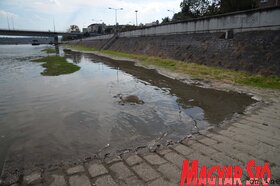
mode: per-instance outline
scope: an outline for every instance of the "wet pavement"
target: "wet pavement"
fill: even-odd
[[[147,149],[128,153],[103,160],[97,159],[86,161],[82,163],[70,166],[64,166],[53,169],[41,169],[21,175],[8,175],[4,185],[27,185],[68,186],[89,186],[93,185],[100,186],[125,186],[123,185],[138,186],[144,185],[151,186],[172,186],[179,185],[181,177],[182,164],[184,160],[199,160],[199,166],[203,165],[209,167],[217,165],[222,166],[228,165],[235,166],[240,166],[243,170],[241,180],[244,185],[249,176],[246,170],[246,165],[249,160],[255,160],[257,166],[263,166],[265,162],[269,162],[271,174],[271,181],[275,181],[273,185],[279,185],[280,176],[280,160],[279,156],[280,138],[280,128],[279,124],[280,116],[280,102],[276,102],[240,116],[233,121],[229,126],[210,131],[201,131],[201,133],[183,140],[178,143],[165,147],[159,148],[154,151]]]

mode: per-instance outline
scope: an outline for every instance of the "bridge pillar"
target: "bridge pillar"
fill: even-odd
[[[54,44],[56,45],[60,44],[58,42],[58,36],[56,36],[58,35],[54,36]]]

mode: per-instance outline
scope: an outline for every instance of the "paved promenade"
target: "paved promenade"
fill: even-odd
[[[252,159],[256,160],[256,164],[263,166],[265,161],[269,161],[273,179],[280,179],[280,103],[275,103],[263,107],[246,116],[242,115],[231,124],[227,126],[200,134],[184,140],[180,143],[159,149],[154,152],[150,152],[146,151],[129,153],[113,159],[101,161],[99,160],[92,160],[76,166],[52,170],[46,170],[39,172],[34,172],[28,175],[23,176],[18,183],[11,185],[40,185],[63,186],[102,186],[131,185],[166,186],[179,185],[182,163],[184,159],[192,160],[197,158],[200,164],[209,166],[218,165],[239,165],[244,167],[247,162]],[[246,173],[242,179],[246,179]],[[243,172],[246,172],[244,168]]]

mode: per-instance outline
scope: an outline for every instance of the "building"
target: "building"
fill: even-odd
[[[88,26],[87,31],[90,33],[94,33],[103,34],[105,30],[106,26],[103,22],[102,24],[92,24]]]
[[[105,29],[104,33],[106,34],[110,34],[114,33],[114,32],[116,28],[116,26],[114,25],[109,25],[105,27]]]
[[[150,27],[148,26],[154,26],[159,24],[159,21],[157,21],[150,23],[146,23],[144,26]]]
[[[259,0],[258,3],[258,7],[262,8],[276,6],[280,6],[280,0]]]
[[[88,28],[83,28],[82,31],[83,33],[87,33],[88,32]]]

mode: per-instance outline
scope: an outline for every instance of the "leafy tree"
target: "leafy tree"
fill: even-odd
[[[227,13],[237,11],[246,10],[256,8],[257,4],[257,0],[184,0],[180,3],[181,11],[175,14],[174,15],[172,21],[183,20],[184,20],[206,16],[210,16],[219,14],[223,13]]]
[[[80,32],[80,30],[78,26],[76,25],[70,25],[70,29],[69,27],[68,32],[72,32],[70,33],[76,32]]]
[[[205,12],[204,16],[209,16],[216,15],[221,13],[220,6],[220,0],[212,0],[211,4],[209,4],[209,5],[206,12]]]
[[[237,11],[246,10],[254,8],[256,8],[257,2],[257,0],[220,0],[220,7],[221,13],[225,13]]]
[[[204,15],[207,11],[208,5],[209,7],[210,1],[208,0],[183,0],[180,5],[182,13],[189,16],[190,17],[199,17]]]
[[[193,17],[186,13],[181,11],[182,12],[175,13],[173,16],[172,21],[176,21],[185,20],[192,18],[193,18]]]
[[[165,17],[164,19],[163,17],[161,24],[165,24],[170,22],[171,21],[169,17]]]

